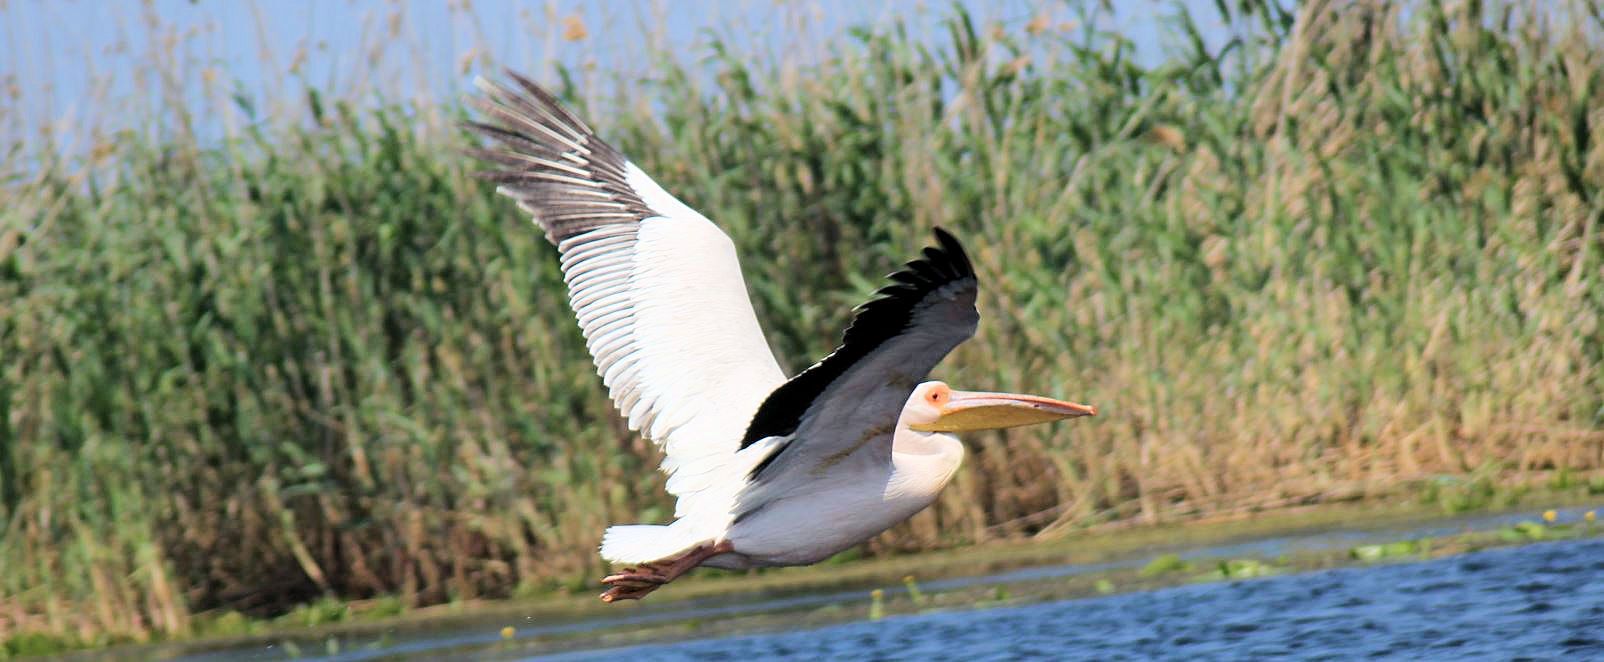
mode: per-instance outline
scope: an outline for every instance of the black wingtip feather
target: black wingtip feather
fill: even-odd
[[[461,125],[492,140],[492,149],[474,149],[469,153],[497,167],[474,175],[500,185],[500,191],[531,211],[554,244],[604,224],[631,224],[655,214],[626,182],[626,158],[602,140],[552,93],[516,72],[507,69],[504,76],[511,84],[488,82],[484,94],[469,100],[486,121],[465,120]],[[620,205],[630,213],[627,217],[617,214]]]
[[[873,298],[857,307],[855,317],[844,333],[841,345],[823,360],[800,373],[771,393],[754,416],[742,440],[742,448],[766,437],[790,434],[799,426],[801,418],[813,401],[850,367],[885,342],[902,333],[912,321],[919,305],[927,296],[950,284],[976,278],[973,267],[961,244],[953,235],[938,227],[934,229],[937,245],[924,248],[920,257],[907,263],[902,269],[887,276],[891,283],[877,290]],[[766,462],[754,470],[754,474],[767,466]]]

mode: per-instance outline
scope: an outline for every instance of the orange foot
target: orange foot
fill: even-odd
[[[665,584],[671,582],[709,558],[720,554],[732,552],[733,548],[728,541],[710,545],[700,545],[681,555],[639,565],[605,577],[601,581],[611,588],[600,595],[601,600],[609,603],[619,600],[638,600]]]

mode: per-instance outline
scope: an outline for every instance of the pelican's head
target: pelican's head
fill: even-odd
[[[1096,415],[1096,407],[1038,396],[1003,393],[958,391],[939,381],[929,381],[917,386],[902,412],[902,422],[914,430],[924,432],[955,432],[1006,428],[1048,422],[1075,417]]]

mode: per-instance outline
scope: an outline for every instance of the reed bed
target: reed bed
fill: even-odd
[[[968,464],[936,506],[867,546],[879,554],[1253,511],[1318,502],[1595,476],[1604,468],[1604,104],[1604,12],[1596,1],[1556,9],[1492,2],[1315,2],[1288,13],[1272,2],[1219,3],[1231,38],[1224,49],[1207,46],[1195,17],[1176,14],[1166,60],[1143,65],[1129,40],[1089,22],[986,26],[953,8],[935,39],[895,22],[843,33],[807,61],[715,43],[706,53],[659,53],[646,71],[560,70],[551,80],[613,142],[734,237],[769,342],[793,371],[831,349],[856,303],[942,224],[967,241],[982,280],[982,328],[935,375],[960,386],[1047,393],[1098,404],[1101,416],[1071,424],[973,436]],[[9,145],[0,228],[0,639],[38,632],[96,641],[190,634],[225,614],[273,615],[310,602],[396,596],[405,606],[584,587],[600,568],[594,549],[606,524],[669,518],[655,451],[615,417],[568,310],[553,251],[522,215],[472,176],[458,106],[372,105],[344,90],[310,90],[279,113],[215,140],[198,138],[168,111],[146,119],[168,130],[107,135],[88,156],[67,158],[31,143]]]

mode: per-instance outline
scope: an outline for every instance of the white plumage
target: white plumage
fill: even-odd
[[[938,382],[919,383],[944,356],[975,332],[977,278],[957,239],[937,229],[938,246],[927,248],[857,313],[838,350],[787,381],[765,340],[747,294],[733,243],[713,223],[675,198],[595,134],[548,93],[514,73],[515,90],[479,80],[486,96],[472,101],[493,122],[469,124],[497,141],[500,148],[475,152],[502,167],[484,175],[529,213],[557,247],[572,307],[603,381],[627,424],[664,448],[668,491],[678,498],[673,524],[611,526],[604,535],[600,554],[609,561],[640,565],[607,578],[606,600],[638,598],[699,564],[732,568],[813,563],[873,536],[926,507],[950,479],[964,457],[961,444],[945,432],[1026,424],[1096,413],[1091,407],[1031,396],[955,391]]]

